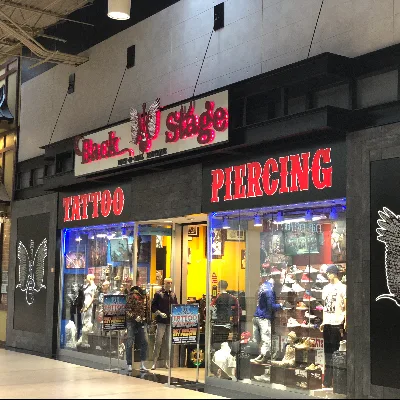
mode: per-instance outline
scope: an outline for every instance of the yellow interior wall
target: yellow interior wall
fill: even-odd
[[[166,268],[165,277],[171,277],[171,244],[172,246],[171,236],[163,236],[162,245],[165,246],[166,246]]]
[[[6,328],[7,312],[5,311],[0,311],[0,341],[6,342]]]
[[[188,246],[191,250],[191,264],[187,264],[187,297],[196,297],[196,299],[200,299],[203,294],[206,294],[206,284],[207,264],[207,260],[205,256],[205,227],[200,226],[199,233],[199,237],[193,237],[191,241],[188,241]]]
[[[245,242],[235,242],[225,241],[224,246],[224,256],[220,259],[213,259],[211,265],[211,273],[216,273],[218,281],[220,280],[224,280],[228,282],[228,290],[234,290],[238,291],[245,290],[245,271],[247,270],[241,268],[241,250],[246,248]]]
[[[151,236],[151,255],[150,260],[150,283],[154,284],[155,282],[156,284],[156,236]]]

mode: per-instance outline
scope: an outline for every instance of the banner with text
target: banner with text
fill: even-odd
[[[192,344],[197,342],[198,319],[199,309],[199,304],[185,304],[183,305],[172,305],[171,315],[172,331],[172,344]]]
[[[228,91],[212,94],[212,95],[183,103],[176,106],[164,109],[160,108],[160,98],[147,106],[143,104],[143,110],[130,109],[130,121],[88,134],[80,135],[75,138],[75,176],[79,176],[120,167],[132,165],[186,151],[198,149],[215,144],[224,142],[228,140],[229,123],[228,104]]]
[[[122,330],[126,329],[126,299],[125,295],[104,295],[103,312],[103,330],[107,331],[118,330]]]

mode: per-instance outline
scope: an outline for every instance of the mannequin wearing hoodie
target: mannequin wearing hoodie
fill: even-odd
[[[271,336],[272,322],[275,317],[275,312],[281,308],[280,304],[276,302],[276,295],[274,291],[273,279],[269,280],[267,276],[263,278],[264,282],[260,286],[257,296],[257,305],[253,320],[253,336],[259,344],[261,343],[260,355],[251,361],[261,364],[266,363],[270,357],[271,353]]]
[[[148,371],[143,362],[146,360],[148,344],[146,335],[147,331],[147,323],[149,319],[149,298],[145,290],[136,285],[128,289],[126,309],[127,331],[126,356],[126,360],[128,368],[128,371],[132,371],[132,350],[136,339],[137,348],[140,348],[140,356],[141,364],[140,371],[144,372]]]

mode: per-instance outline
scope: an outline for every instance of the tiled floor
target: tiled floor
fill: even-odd
[[[177,398],[182,399],[189,398],[193,399],[208,398],[223,398],[220,397],[180,388],[170,388],[165,385],[131,377],[84,367],[36,356],[0,349],[0,399],[11,398],[103,398],[107,399],[120,398],[146,398],[169,399]]]

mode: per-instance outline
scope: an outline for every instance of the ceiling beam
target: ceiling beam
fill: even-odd
[[[18,3],[8,0],[0,0],[0,4],[11,7],[17,9],[28,11],[39,14],[44,15],[71,22],[90,26],[94,26],[95,25],[85,22],[71,19],[59,14],[53,12],[22,4]]]

